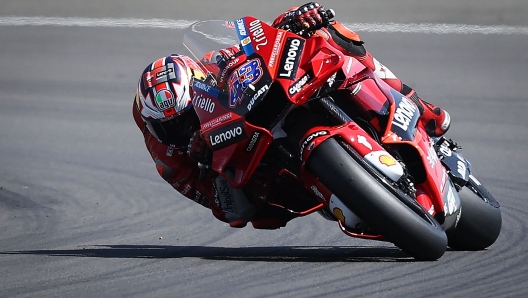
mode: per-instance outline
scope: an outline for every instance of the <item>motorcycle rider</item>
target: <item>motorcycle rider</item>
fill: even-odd
[[[291,189],[284,182],[264,187],[258,184],[251,185],[266,197],[267,202],[277,202],[281,204],[269,204],[254,200],[249,200],[247,195],[243,190],[233,188],[223,176],[210,172],[201,178],[201,170],[202,166],[212,163],[206,142],[199,133],[200,125],[192,104],[192,92],[190,81],[193,77],[205,79],[204,71],[190,57],[174,54],[157,60],[145,68],[139,80],[133,108],[133,117],[138,127],[142,131],[147,149],[151,155],[160,176],[184,196],[210,209],[216,218],[227,223],[232,227],[245,227],[249,221],[257,229],[273,229],[284,227],[288,221],[297,216],[287,209],[302,211],[317,205],[317,201],[307,202],[304,189]],[[421,113],[420,119],[431,136],[441,136],[449,129],[450,119],[448,112],[422,100],[412,88],[404,84],[387,68],[380,63],[364,48],[363,43],[357,34],[336,21],[331,21],[328,28],[321,28],[312,33],[323,37],[332,45],[346,54],[352,56],[371,69],[385,82],[412,100],[418,107]],[[273,23],[274,27],[295,32],[316,26],[328,21],[328,16],[324,8],[318,3],[311,2],[299,7],[294,7],[279,16]],[[235,55],[239,48],[235,46],[207,56],[204,60],[221,65]]]
[[[289,187],[285,185],[293,184],[286,181],[274,181],[269,186],[257,182],[258,178],[267,181],[265,177],[256,177],[250,181],[249,187],[258,195],[265,196],[267,201],[274,204],[264,203],[264,199],[249,201],[244,191],[232,187],[225,178],[211,171],[202,178],[200,165],[206,165],[211,163],[206,142],[199,134],[200,124],[192,103],[190,82],[191,78],[205,78],[201,69],[190,57],[175,54],[159,59],[147,66],[140,77],[132,111],[134,120],[143,134],[146,146],[161,177],[180,193],[186,197],[211,210],[215,218],[228,223],[232,227],[244,227],[250,221],[255,229],[276,229],[285,226],[288,221],[297,216],[288,210],[303,211],[312,208],[318,204],[317,200],[310,201],[306,190],[300,186]]]

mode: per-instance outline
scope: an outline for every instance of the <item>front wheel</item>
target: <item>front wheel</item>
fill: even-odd
[[[361,165],[361,159],[357,160],[334,139],[328,139],[313,150],[307,162],[307,169],[314,175],[347,206],[370,226],[380,233],[388,240],[413,257],[420,260],[435,260],[439,258],[445,253],[447,246],[447,237],[439,223],[424,210],[419,212],[410,208],[404,202],[412,200],[400,191],[389,184],[384,182],[382,177],[374,175]]]
[[[502,224],[502,219],[499,204],[483,186],[475,179],[470,179],[468,183],[459,193],[461,204],[461,211],[460,218],[456,226],[456,228],[447,232],[448,242],[449,247],[455,250],[467,250],[472,251],[485,249],[493,244],[499,236]]]

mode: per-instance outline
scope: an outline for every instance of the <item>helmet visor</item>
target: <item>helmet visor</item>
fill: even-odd
[[[161,121],[153,119],[146,119],[145,123],[147,127],[151,134],[159,140],[166,145],[172,146],[179,147],[187,146],[189,141],[190,135],[192,132],[192,125],[187,118],[186,115],[181,115],[179,116],[167,121]],[[189,112],[184,114],[190,114]]]
[[[178,147],[185,146],[187,145],[188,137],[186,141],[185,135],[186,135],[185,123],[182,123],[176,118],[163,122],[159,121],[146,121],[145,123],[147,127],[151,134],[161,142],[166,145],[170,146],[170,145]]]

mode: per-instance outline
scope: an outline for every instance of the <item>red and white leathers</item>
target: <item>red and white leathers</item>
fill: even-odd
[[[364,65],[374,71],[375,74],[393,88],[412,100],[418,107],[421,113],[421,120],[430,136],[441,136],[449,129],[450,123],[450,117],[448,113],[432,104],[425,102],[417,95],[416,91],[407,85],[403,84],[389,69],[374,58],[363,46],[364,42],[360,39],[359,35],[333,19],[328,27],[319,29],[314,33],[324,38],[333,46],[340,50],[345,54],[352,56]],[[289,12],[295,11],[299,7],[293,7],[275,19],[272,26],[277,27],[284,24]]]

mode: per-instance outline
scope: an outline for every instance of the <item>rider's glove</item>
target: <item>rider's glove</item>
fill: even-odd
[[[199,166],[210,167],[212,162],[212,152],[208,146],[206,142],[201,135],[199,131],[195,131],[189,141],[187,148],[187,153],[190,158],[198,162]]]
[[[284,24],[283,29],[290,30],[295,33],[298,33],[304,30],[309,33],[311,28],[322,27],[323,25],[328,23],[331,17],[324,8],[323,6],[316,2],[311,2],[306,4],[299,7],[298,9],[287,12],[284,18]]]

